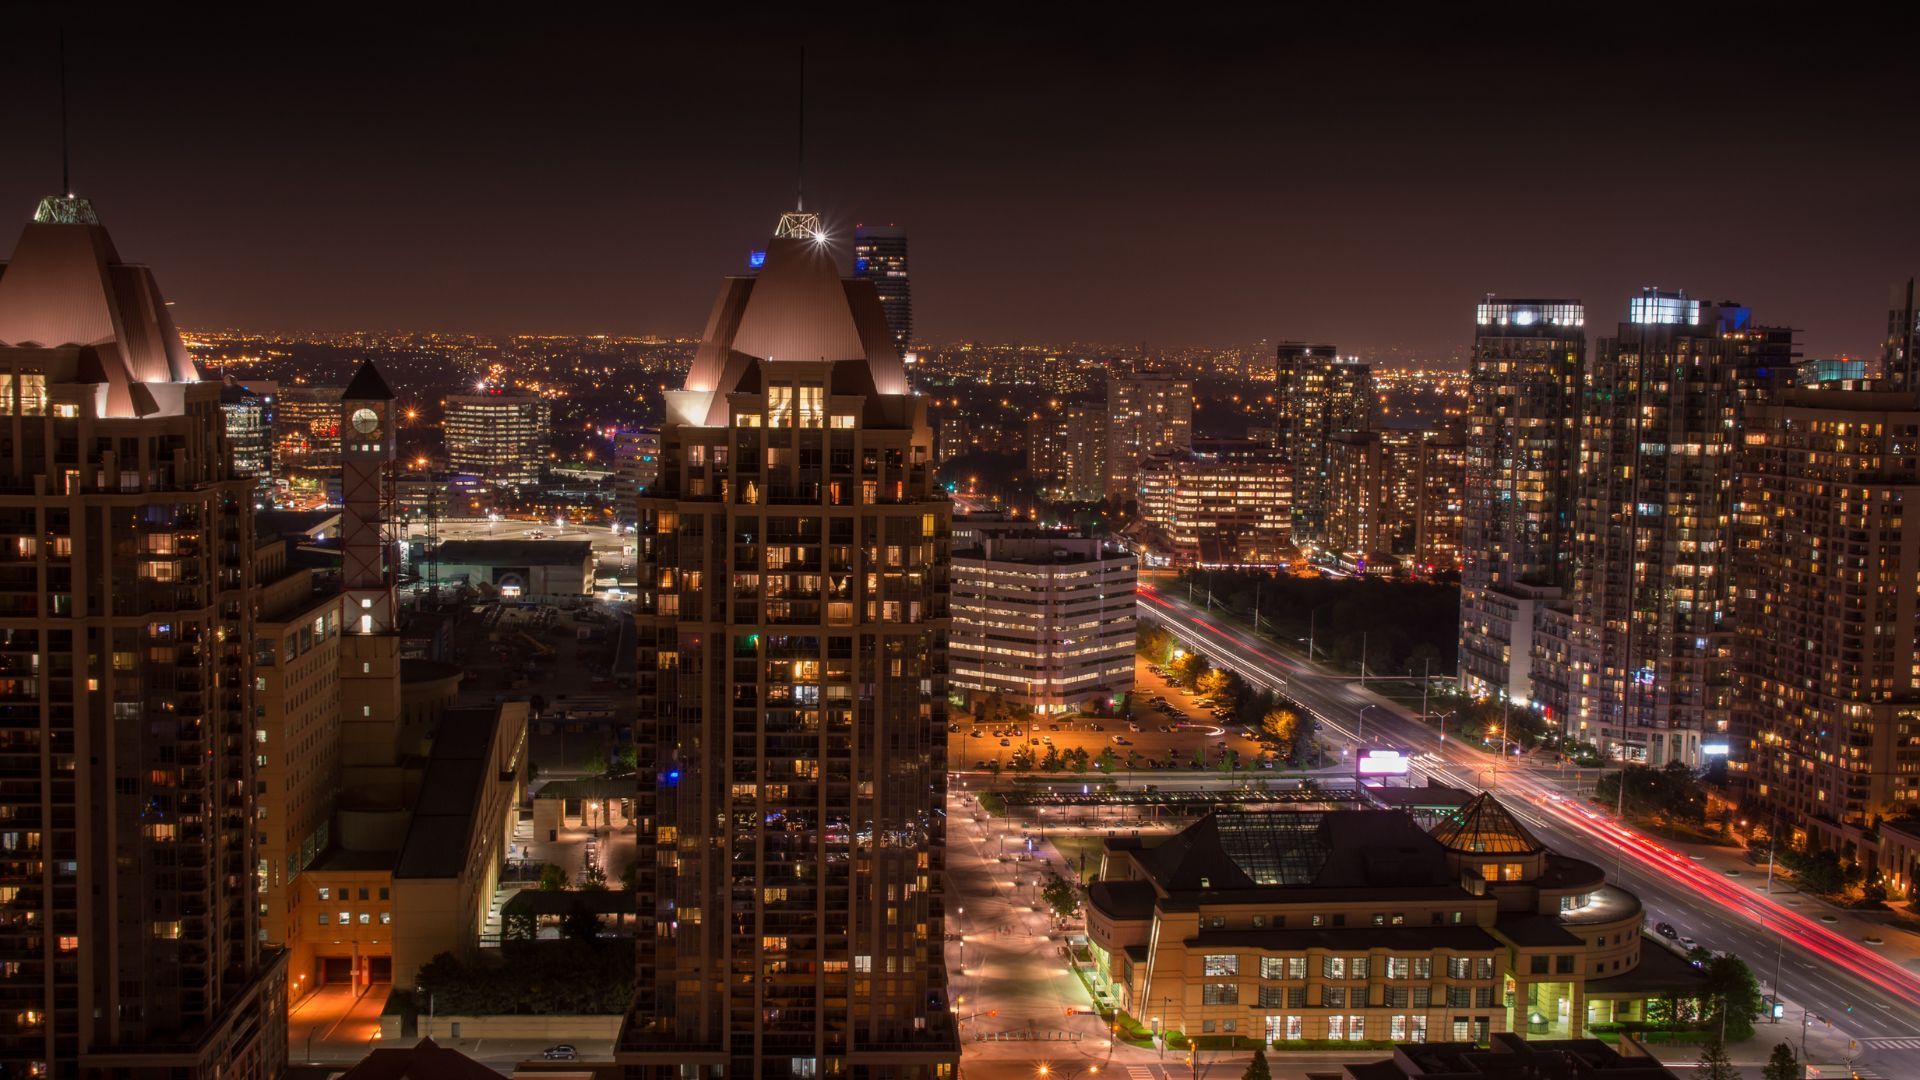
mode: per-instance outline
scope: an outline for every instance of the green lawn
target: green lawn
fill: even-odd
[[[1083,855],[1085,860],[1085,868],[1079,875],[1083,882],[1091,881],[1098,876],[1104,852],[1104,836],[1074,834],[1070,835],[1056,835],[1050,838],[1050,843],[1060,854],[1069,870],[1080,870]]]

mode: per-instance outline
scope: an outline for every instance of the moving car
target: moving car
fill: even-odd
[[[561,1043],[548,1048],[543,1053],[543,1058],[550,1060],[575,1060],[579,1056],[576,1047],[571,1044]]]
[[[1111,736],[1112,744],[1121,746],[1132,745],[1131,740],[1119,735]]]
[[[1665,922],[1661,922],[1656,925],[1655,929],[1656,933],[1665,938],[1674,939],[1678,937],[1677,930],[1669,923]]]

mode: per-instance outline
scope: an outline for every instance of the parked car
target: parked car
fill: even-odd
[[[1141,730],[1140,726],[1137,722],[1129,721],[1127,725],[1129,731],[1137,733]]]
[[[575,1060],[578,1056],[578,1052],[575,1046],[563,1043],[552,1046],[543,1051],[543,1058],[550,1060]]]
[[[1678,937],[1677,931],[1672,924],[1665,922],[1660,922],[1655,926],[1656,933],[1665,938],[1674,939]]]
[[[1119,735],[1114,735],[1111,739],[1112,744],[1121,746],[1132,745],[1131,740]]]
[[[1002,747],[1006,747],[1010,746],[1010,740],[1006,738],[999,739],[999,745]]]
[[[1697,946],[1697,942],[1689,936],[1682,936],[1678,939],[1678,943],[1684,948],[1691,950]]]

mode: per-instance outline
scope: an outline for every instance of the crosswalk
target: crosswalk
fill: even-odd
[[[1158,1080],[1150,1068],[1143,1066],[1128,1066],[1128,1080]]]

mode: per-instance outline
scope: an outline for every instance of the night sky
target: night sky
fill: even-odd
[[[512,23],[447,5],[435,23],[348,14],[319,25],[67,8],[75,189],[94,200],[125,258],[153,264],[184,327],[697,334],[721,274],[736,272],[793,198],[797,45],[808,46],[808,200],[843,238],[857,221],[900,223],[912,232],[917,321],[923,339],[1233,345],[1291,337],[1443,358],[1462,348],[1481,293],[1584,297],[1591,329],[1617,322],[1629,291],[1648,283],[1751,304],[1758,319],[1802,327],[1807,355],[1877,354],[1889,282],[1920,271],[1920,121],[1907,22],[1850,22],[1822,4],[1819,23],[1762,4],[1677,15],[1670,4],[1564,9],[1480,4],[1407,21],[1376,5],[1347,5],[1356,15],[1134,22],[1128,6],[1084,4],[1037,20],[1026,9],[942,5],[926,22],[731,5],[738,22],[596,16],[561,5],[516,6]],[[0,11],[8,59],[0,68],[0,212],[26,217],[59,178],[54,7]]]

